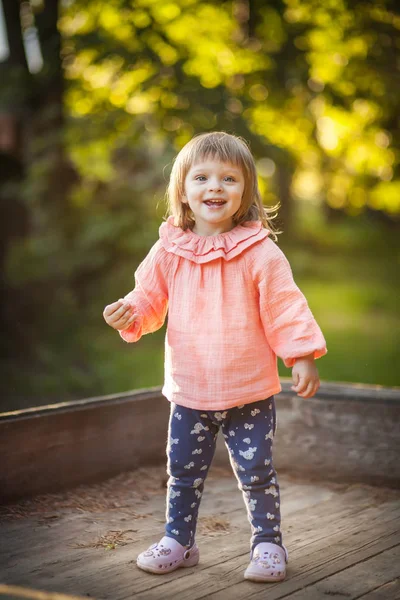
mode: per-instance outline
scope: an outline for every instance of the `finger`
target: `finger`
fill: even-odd
[[[292,373],[293,382],[294,386],[297,386],[299,382],[299,374],[296,372]]]
[[[316,394],[318,390],[320,387],[320,381],[318,380],[314,382],[313,394]]]
[[[121,315],[112,323],[118,328],[120,328],[122,326],[126,325],[126,324],[132,315],[130,312],[127,312],[122,315]]]
[[[103,315],[109,317],[113,315],[122,305],[123,301],[120,299],[118,301],[106,306],[104,310]]]
[[[299,385],[297,387],[296,391],[300,393],[304,393],[305,392],[307,388],[309,383],[309,379],[307,378],[302,378]]]
[[[314,386],[314,381],[310,381],[307,386],[302,392],[298,393],[298,395],[303,397],[306,398],[311,397]]]
[[[319,379],[315,384],[313,389],[312,392],[311,396],[314,396],[317,392],[320,387],[320,384]]]
[[[118,318],[111,317],[105,319],[108,325],[115,329],[120,329],[125,326],[126,321],[127,320],[122,317]]]
[[[124,303],[124,304],[120,306],[120,308],[115,311],[112,316],[113,321],[119,321],[119,320],[131,315],[132,309],[132,308]]]
[[[127,323],[131,322],[137,318],[137,315],[134,313],[129,312],[128,314],[124,315],[123,319],[122,320],[126,323]]]
[[[310,392],[307,395],[307,397],[311,397],[310,398],[314,396],[318,388],[316,386],[314,381],[313,380]]]
[[[138,316],[139,315],[135,314],[123,325],[120,327],[117,328],[121,330],[125,330],[127,329],[137,320]]]
[[[306,388],[307,384],[307,381],[305,377],[298,377],[298,379],[297,383],[293,386],[292,387],[293,390],[297,392],[302,391]]]

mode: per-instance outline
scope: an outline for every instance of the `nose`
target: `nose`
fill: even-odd
[[[210,179],[209,184],[209,191],[221,191],[222,189],[222,187],[218,179],[214,178],[216,179]]]

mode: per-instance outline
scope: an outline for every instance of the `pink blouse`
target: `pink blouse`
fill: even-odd
[[[287,367],[292,367],[296,358],[313,353],[315,360],[327,353],[326,342],[304,296],[294,282],[290,265],[284,254],[269,236],[270,232],[262,226],[261,221],[248,221],[228,232],[213,236],[202,236],[175,226],[172,216],[159,227],[160,237],[135,272],[135,289],[126,296],[135,306],[139,317],[129,329],[119,332],[126,342],[137,342],[143,335],[156,331],[163,325],[168,309],[168,323],[165,341],[165,377],[162,393],[170,401],[185,407],[209,411],[222,410],[263,399],[281,391],[277,365],[277,356],[281,357]]]

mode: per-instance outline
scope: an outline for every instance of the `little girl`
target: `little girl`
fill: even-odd
[[[285,577],[288,552],[282,541],[279,486],[272,460],[272,446],[276,428],[275,395],[281,391],[277,367],[277,356],[281,357],[287,367],[292,367],[293,391],[305,398],[313,396],[321,385],[314,360],[327,353],[325,340],[304,296],[295,283],[288,260],[276,244],[277,236],[270,222],[271,210],[262,206],[254,160],[248,147],[242,139],[224,132],[196,135],[179,153],[174,162],[168,189],[169,217],[159,228],[160,237],[136,271],[134,290],[104,309],[104,319],[128,342],[137,342],[143,335],[156,331],[163,325],[168,309],[168,326],[165,343],[165,379],[162,393],[170,402],[167,454],[168,490],[167,494],[165,536],[136,558],[138,567],[152,573],[168,573],[180,567],[195,566],[199,560],[199,550],[195,541],[197,518],[205,480],[213,458],[218,433],[221,428],[239,488],[242,492],[251,528],[250,561],[243,577],[257,581],[281,581]]]

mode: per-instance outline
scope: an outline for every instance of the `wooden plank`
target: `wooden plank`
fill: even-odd
[[[165,490],[160,494],[151,496],[147,503],[135,508],[136,513],[150,513],[150,518],[134,520],[123,509],[100,513],[61,514],[59,519],[30,518],[2,524],[0,534],[4,542],[1,546],[0,563],[3,567],[7,583],[14,583],[53,588],[55,581],[61,586],[56,589],[75,593],[92,590],[94,572],[96,575],[96,587],[100,573],[106,574],[104,586],[114,579],[121,581],[121,564],[127,563],[135,575],[141,576],[134,563],[137,554],[160,537],[164,523]],[[203,521],[215,513],[218,502],[223,501],[222,517],[230,519],[229,533],[221,536],[224,546],[234,531],[240,532],[234,544],[244,553],[247,549],[250,531],[241,494],[237,488],[237,482],[232,476],[221,479],[220,471],[216,470],[215,480],[211,469],[201,508],[199,531]],[[282,478],[282,513],[285,519],[290,514],[329,499],[341,492],[321,486],[292,483]],[[105,552],[101,549],[76,549],[71,545],[77,542],[91,542],[110,530],[124,530],[133,528],[136,532],[127,534],[128,545],[118,548],[116,552]],[[81,565],[85,565],[85,586],[80,588],[66,587],[75,581],[82,581]],[[148,480],[155,479],[161,468],[149,469]],[[210,538],[206,535],[199,535],[200,545],[209,544]],[[102,495],[100,491],[101,486],[93,486],[92,495]],[[359,497],[360,492],[353,490],[350,495]],[[102,484],[108,490],[114,486]],[[145,587],[147,574],[143,574]],[[84,505],[80,499],[78,506]]]
[[[126,522],[131,521],[131,526],[135,527],[142,522],[141,517],[148,516],[148,521],[158,518],[164,524],[166,487],[159,484],[165,476],[165,466],[144,468],[95,485],[85,486],[59,494],[51,494],[3,508],[3,514],[23,514],[29,511],[33,514],[37,513],[38,523],[34,518],[28,529],[25,519],[4,522],[1,529],[1,536],[8,542],[0,547],[0,565],[3,561],[2,550],[9,555],[14,549],[31,553],[38,549],[49,547],[49,533],[65,524],[65,528],[74,535],[80,529],[85,529],[91,522],[107,522],[109,526],[116,528],[119,520]],[[210,470],[203,496],[200,515],[214,514],[217,509],[221,515],[233,514],[232,511],[237,511],[239,519],[247,520],[243,499],[231,470],[221,470],[213,465]],[[282,477],[281,488],[282,512],[283,516],[297,509],[316,504],[331,497],[347,487],[336,484],[327,486],[294,482],[286,477]],[[69,507],[69,514],[64,514]],[[113,510],[106,510],[111,506]],[[20,544],[23,537],[24,544]],[[40,525],[35,527],[33,523]],[[110,505],[109,496],[112,501]]]
[[[331,502],[297,516],[299,523],[295,523],[294,532],[287,535],[286,540],[290,554],[290,560],[287,579],[283,583],[267,585],[269,599],[282,598],[314,582],[316,577],[326,577],[339,568],[345,568],[378,552],[387,544],[397,540],[400,522],[400,510],[397,502],[387,506],[383,515],[380,507],[371,507],[363,510],[356,521],[357,510],[345,517],[347,509],[342,503],[334,507]],[[161,592],[164,599],[173,598],[177,594],[181,600],[193,600],[205,597],[203,585],[207,581],[207,597],[220,600],[228,597],[232,600],[253,597],[264,597],[266,589],[258,584],[243,580],[243,573],[248,563],[248,555],[237,549],[244,546],[239,543],[244,534],[233,534],[223,543],[218,539],[207,547],[207,556],[201,558],[201,564],[178,575],[171,574],[169,583],[147,578],[149,589],[141,591],[139,583],[143,580],[142,576],[135,580],[135,598],[142,600],[156,598]],[[376,540],[377,531],[381,536]]]
[[[360,600],[400,600],[400,577],[395,580],[387,583],[359,597]]]
[[[200,599],[204,597],[202,583],[207,582],[207,597],[217,600],[221,600],[227,597],[233,600],[238,600],[244,598],[263,598],[266,591],[265,587],[243,580],[243,574],[248,562],[248,555],[235,555],[233,551],[230,557],[220,561],[221,549],[218,544],[211,547],[200,572],[194,570],[189,576],[185,574],[178,579],[172,579],[170,583],[149,582],[149,588],[142,592],[136,593],[135,598],[142,600],[155,598],[162,588],[162,595],[164,599],[174,598],[177,593],[182,600]],[[278,584],[267,584],[268,598],[272,600],[285,597],[315,581],[316,577],[321,578],[326,577],[340,568],[345,568],[342,557],[338,553],[338,547],[343,539],[343,534],[336,536],[336,543],[332,548],[331,544],[334,537],[333,527],[323,539],[316,539],[313,545],[318,548],[309,559],[307,572],[295,572],[302,567],[299,563],[299,554],[311,552],[310,543],[305,550],[301,541],[295,542],[292,535],[287,536],[291,556],[287,579],[283,582]],[[367,550],[362,552],[364,544],[371,534],[358,537],[354,544],[352,556],[347,559],[347,563],[351,564],[368,557]],[[384,543],[390,543],[390,536],[394,533],[389,531]],[[374,553],[377,549],[377,542],[374,549],[369,547],[368,551]],[[312,532],[309,527],[306,533],[310,536]],[[231,537],[230,541],[234,543],[235,539]],[[321,527],[326,527],[324,522]],[[134,589],[137,590],[137,582]]]
[[[88,600],[80,596],[74,596],[56,593],[54,592],[47,592],[25,588],[17,586],[0,585],[0,598],[7,600],[17,599],[38,600]]]
[[[129,542],[131,551],[139,553],[156,540],[162,533],[164,522],[165,491],[161,494],[153,494],[147,502],[135,507],[135,512],[133,516],[123,510],[115,510],[103,513],[86,514],[82,512],[60,515],[55,511],[38,519],[32,518],[2,524],[0,533],[3,543],[0,547],[0,562],[9,582],[21,583],[20,574],[32,572],[36,570],[54,572],[54,561],[61,561],[68,570],[65,560],[70,552],[73,565],[79,553],[85,561],[88,551],[72,549],[78,543],[89,544],[111,530],[127,530],[126,538]],[[205,492],[200,511],[199,532],[209,516],[215,514],[216,507],[222,496],[223,505],[219,516],[229,522],[229,531],[233,531],[238,527],[248,527],[245,508],[241,494],[237,488],[237,483],[233,476],[215,480],[211,469],[209,476],[210,480]],[[294,512],[314,505],[329,498],[337,492],[321,486],[284,483],[282,494],[282,513],[285,517]],[[24,579],[24,583],[32,583],[33,579]],[[94,493],[102,486],[93,486]],[[157,473],[162,469],[152,469]],[[149,469],[149,479],[153,476]]]
[[[160,577],[150,575],[137,569],[135,562],[137,554],[156,540],[160,530],[154,522],[150,523],[148,534],[143,530],[143,537],[133,540],[115,552],[89,549],[73,550],[67,546],[79,527],[78,518],[71,537],[67,520],[63,526],[63,531],[55,527],[53,535],[43,536],[43,526],[37,528],[41,538],[38,548],[26,553],[22,561],[17,554],[18,565],[9,572],[13,577],[18,576],[21,584],[37,586],[46,589],[54,589],[68,593],[88,593],[99,598],[111,598],[115,600],[137,597],[142,593],[155,598],[172,596],[179,591],[180,598],[196,598],[205,585],[210,592],[220,590],[221,594],[226,590],[233,598],[235,589],[241,584],[258,586],[249,582],[243,582],[243,573],[248,561],[249,526],[244,511],[233,510],[232,527],[230,533],[213,538],[198,536],[201,553],[201,563],[193,569],[182,570]],[[358,535],[353,535],[360,527],[366,530],[375,527],[386,530],[386,525],[399,510],[396,502],[383,503],[376,498],[375,491],[364,487],[355,487],[333,493],[329,499],[313,505],[312,489],[308,489],[311,505],[305,506],[305,498],[295,511],[296,486],[287,487],[288,497],[292,503],[293,512],[285,517],[286,540],[290,554],[290,570],[301,560],[301,554],[296,556],[297,548],[311,553],[310,544],[314,544],[315,561],[319,562],[326,546],[330,544],[334,535],[349,536],[351,548]],[[209,505],[202,503],[208,514],[213,514],[214,500],[221,492],[218,482],[210,483]],[[235,487],[235,480],[230,480],[231,492],[236,491],[232,507],[241,505],[242,501]],[[229,486],[224,486],[222,495],[230,500]],[[158,515],[162,516],[163,498],[160,494]],[[34,529],[28,524],[32,532],[26,543],[36,535]],[[101,524],[107,524],[107,514],[103,514]],[[356,542],[354,551],[359,552],[360,542]],[[47,550],[43,555],[38,553],[40,547]],[[249,590],[242,596],[243,588],[238,597],[246,597]],[[380,511],[384,516],[379,519]],[[269,594],[272,586],[268,585]],[[286,510],[283,503],[282,512]]]
[[[273,600],[286,597],[292,598],[295,592],[307,588],[314,583],[380,552],[389,546],[399,543],[398,534],[399,518],[393,524],[385,523],[385,532],[380,539],[375,539],[373,532],[369,531],[367,526],[364,531],[350,530],[345,530],[337,534],[327,531],[324,521],[320,525],[324,536],[316,539],[304,546],[301,541],[290,545],[291,554],[287,578],[284,582],[277,584],[267,584],[268,599]],[[212,588],[208,597],[220,600],[228,596],[234,600],[245,597],[254,600],[265,597],[265,585],[251,583],[243,580],[243,571],[246,564],[235,558],[226,565],[226,572],[230,574],[228,579],[224,580],[220,585],[220,590],[214,594]],[[163,588],[164,597],[168,598],[165,588]],[[350,538],[347,548],[344,542]],[[189,598],[189,593],[180,597]],[[202,598],[194,594],[194,598]],[[354,539],[354,533],[358,534]]]
[[[319,600],[325,596],[335,596],[344,597],[350,600],[363,597],[370,592],[373,592],[375,588],[392,583],[400,576],[400,545],[397,545],[371,557],[371,558],[364,560],[360,556],[360,562],[351,567],[343,569],[336,573],[313,584],[306,587],[290,596],[290,600]]]

